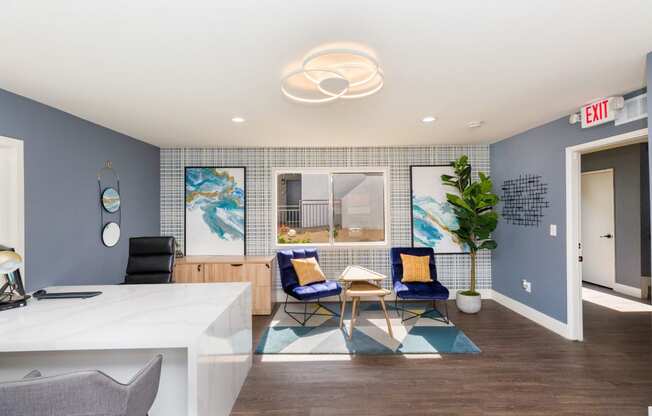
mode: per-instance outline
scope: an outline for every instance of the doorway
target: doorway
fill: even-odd
[[[582,262],[582,281],[612,289],[614,288],[616,269],[615,265],[616,259],[615,242],[614,191],[614,169],[604,169],[595,171],[582,172],[581,183],[581,244],[583,261]]]
[[[0,205],[0,245],[12,247],[25,259],[24,214],[24,174],[23,141],[0,136],[0,193],[2,201]],[[26,275],[24,266],[21,271],[24,280]]]
[[[624,239],[618,240],[619,234],[624,235],[618,232],[618,220],[613,227],[609,219],[618,215],[618,206],[619,198],[617,189],[614,184],[614,173],[602,175],[598,172],[588,173],[592,171],[605,171],[599,168],[587,169],[583,156],[611,149],[647,142],[648,128],[631,132],[566,148],[566,221],[567,307],[568,322],[567,327],[567,338],[580,341],[584,339],[583,316],[582,283],[585,278],[582,274],[587,273],[586,279],[595,280],[604,287],[618,287],[620,274],[618,264],[618,246]],[[589,198],[608,207],[599,208],[595,213],[583,212],[583,197]],[[641,173],[641,178],[650,179],[647,164]],[[636,213],[640,218],[645,210],[649,211],[649,205]],[[639,239],[639,252],[643,253],[646,249],[642,249],[642,239]],[[585,265],[587,255],[593,257],[593,261]],[[634,217],[629,212],[619,212],[625,216]],[[614,262],[611,261],[610,254],[614,252]],[[611,264],[616,271],[612,275]],[[584,170],[588,175],[581,175]],[[583,185],[590,189],[583,190]],[[637,278],[640,286],[641,277]],[[644,262],[640,260],[639,267]],[[632,279],[637,276],[627,276]]]

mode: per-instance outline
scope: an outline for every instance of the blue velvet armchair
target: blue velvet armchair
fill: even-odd
[[[392,281],[395,294],[395,308],[402,313],[400,315],[403,321],[405,321],[422,316],[444,321],[449,324],[447,299],[449,298],[449,290],[437,280],[437,273],[433,249],[428,247],[400,247],[391,249],[390,253],[392,269]],[[423,282],[402,282],[403,274],[403,270],[401,254],[416,256],[430,256],[429,266],[432,282],[425,283]],[[398,305],[398,300],[405,301],[432,301],[432,308],[418,314],[403,307]],[[440,312],[436,307],[436,301],[444,301],[445,311],[445,315]],[[435,310],[441,318],[433,318],[431,314]],[[412,315],[405,319],[405,311]]]
[[[338,316],[340,315],[321,303],[321,299],[332,296],[340,296],[342,289],[340,285],[337,281],[329,280],[322,282],[301,286],[291,260],[294,259],[313,257],[319,262],[318,254],[316,249],[304,249],[300,250],[287,250],[278,252],[277,256],[282,286],[286,296],[284,304],[284,311],[303,327],[312,316]],[[303,312],[291,311],[287,311],[288,301],[290,296],[303,304]],[[315,309],[311,312],[308,311],[308,304],[315,303]],[[319,313],[321,307],[331,314]]]

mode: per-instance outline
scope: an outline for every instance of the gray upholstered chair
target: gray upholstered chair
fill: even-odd
[[[122,384],[100,371],[83,371],[54,376],[43,376],[36,370],[32,371],[23,380],[0,383],[0,413],[5,416],[145,416],[153,403],[158,391],[162,360],[162,355],[157,355],[126,384]]]

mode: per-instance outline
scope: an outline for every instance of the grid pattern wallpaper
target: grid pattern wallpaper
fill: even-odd
[[[323,148],[218,148],[196,149],[161,149],[161,234],[174,236],[184,246],[184,166],[246,166],[247,225],[247,255],[273,255],[277,252],[273,242],[275,216],[272,210],[272,170],[278,168],[323,167],[385,167],[389,169],[390,227],[391,246],[411,246],[410,199],[410,165],[445,164],[464,154],[468,155],[476,177],[478,171],[490,173],[489,145],[432,145],[434,146]],[[389,276],[390,272],[388,249],[329,249],[320,251],[320,263],[325,274],[330,278],[336,278],[349,265],[354,264],[369,268]],[[442,255],[436,257],[439,280],[452,291],[467,288],[470,263],[468,255]],[[478,259],[478,289],[491,289],[491,254],[483,251]],[[389,287],[389,278],[384,282]],[[275,286],[280,289],[280,281]]]

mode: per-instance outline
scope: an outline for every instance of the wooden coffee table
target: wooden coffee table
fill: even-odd
[[[360,266],[349,266],[344,270],[339,279],[344,287],[342,303],[340,314],[340,320],[339,327],[343,328],[343,319],[346,307],[347,297],[352,297],[352,308],[351,323],[348,338],[352,337],[359,309],[360,297],[377,297],[382,307],[387,324],[389,336],[393,338],[393,333],[384,298],[392,292],[379,286],[386,276]]]

